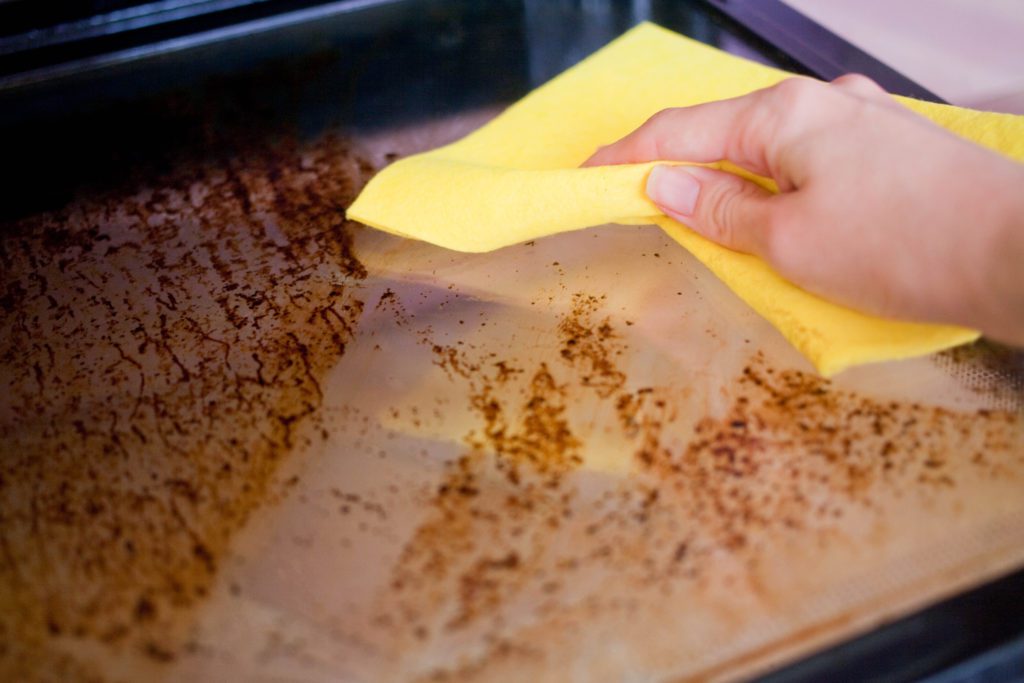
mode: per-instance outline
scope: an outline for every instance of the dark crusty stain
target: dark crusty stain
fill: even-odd
[[[408,541],[392,575],[389,595],[381,602],[378,624],[408,648],[422,640],[453,637],[473,625],[492,646],[482,656],[430,672],[428,680],[486,679],[489,664],[535,655],[527,641],[520,656],[504,625],[522,602],[535,603],[538,616],[569,602],[573,584],[583,571],[597,569],[636,590],[670,593],[683,585],[703,583],[724,552],[749,570],[750,591],[759,594],[755,568],[771,537],[840,533],[846,514],[877,514],[879,498],[889,495],[941,496],[958,486],[957,476],[1004,477],[1008,461],[1021,459],[1022,430],[1016,412],[995,410],[958,410],[916,403],[879,400],[837,388],[832,382],[804,372],[774,369],[758,352],[726,387],[727,405],[694,421],[682,386],[663,385],[634,387],[617,360],[627,346],[612,320],[601,313],[602,297],[579,293],[557,325],[556,360],[525,365],[512,351],[502,354],[460,346],[433,345],[436,364],[466,390],[478,424],[465,437],[467,452],[452,462],[432,498],[430,515]],[[581,494],[582,470],[592,426],[577,423],[567,405],[587,395],[597,398],[618,421],[615,427],[631,449],[621,455],[630,474],[596,478],[588,495]],[[686,409],[688,426],[679,424]]]
[[[605,298],[579,292],[573,295],[571,313],[560,320],[558,328],[561,345],[560,353],[563,359],[579,369],[581,384],[596,388],[600,396],[606,398],[621,388],[625,382],[625,375],[617,369],[616,357],[624,353],[608,317],[598,320],[593,319]]]
[[[545,514],[549,531],[557,528],[570,499],[559,491],[562,477],[580,464],[580,443],[570,430],[565,417],[565,392],[544,363],[534,371],[516,401],[511,403],[502,389],[515,373],[503,364],[493,364],[483,370],[463,358],[457,366],[473,368],[471,402],[481,425],[465,436],[470,451],[453,462],[433,499],[435,519],[423,525],[404,551],[391,583],[401,602],[404,619],[426,632],[427,625],[416,621],[424,600],[432,603],[437,588],[452,583],[457,594],[457,611],[446,618],[443,628],[458,629],[466,626],[515,593],[507,578],[514,583],[520,575],[520,557],[517,548],[515,519],[536,514]],[[471,556],[486,528],[501,522],[497,515],[505,515],[508,546],[501,545],[501,534],[494,539],[499,547],[481,556]],[[495,485],[509,488],[507,494],[496,497]],[[448,364],[452,358],[442,350],[434,349]]]
[[[367,272],[351,248],[354,226],[343,212],[373,169],[341,139],[329,135],[307,144],[285,135],[273,143],[234,144],[223,158],[181,162],[159,177],[75,201],[62,210],[5,224],[0,250],[0,358],[3,394],[0,407],[0,669],[8,680],[34,677],[89,678],[85,668],[57,655],[50,639],[69,638],[134,652],[154,662],[172,661],[183,651],[188,610],[208,594],[229,537],[270,493],[267,482],[282,458],[304,438],[299,426],[315,416],[322,399],[320,379],[346,349],[361,316],[360,282]]]
[[[569,380],[606,397],[626,380],[610,360],[624,348],[607,318],[597,319],[601,299],[577,293],[571,313],[559,320],[560,366],[569,366],[571,379],[564,378],[565,370],[543,362],[528,370],[512,360],[499,358],[495,352],[478,354],[458,346],[431,345],[436,363],[452,381],[467,384],[470,404],[479,424],[464,437],[469,452],[448,464],[448,473],[432,498],[433,518],[419,528],[404,550],[391,581],[399,613],[382,615],[381,623],[391,628],[410,625],[415,639],[427,638],[433,628],[454,632],[487,617],[517,595],[517,589],[530,574],[531,559],[537,551],[529,549],[556,533],[569,516],[574,495],[565,479],[582,464],[581,440],[575,435],[566,416]],[[454,595],[455,611],[443,615],[444,602]],[[549,584],[545,590],[554,591],[557,585]]]
[[[366,270],[352,249],[353,226],[342,212],[372,169],[336,137],[301,145],[287,136],[272,145],[235,146],[229,158],[181,164],[154,182],[77,201],[65,210],[8,224],[0,248],[1,386],[0,407],[0,671],[9,677],[99,678],[84,665],[60,658],[54,640],[68,638],[164,664],[188,651],[187,620],[209,591],[230,538],[258,504],[274,496],[267,483],[284,457],[317,430],[324,375],[358,332]],[[567,606],[579,575],[595,567],[634,591],[671,591],[706,580],[713,558],[725,555],[751,568],[773,535],[834,532],[851,511],[872,511],[884,495],[942,496],[958,488],[961,476],[1012,477],[1023,436],[1018,415],[1010,410],[961,410],[865,397],[803,372],[777,370],[758,354],[722,390],[723,406],[695,416],[684,385],[636,383],[621,363],[629,339],[597,293],[577,292],[551,331],[557,340],[545,358],[525,362],[512,347],[497,350],[424,338],[437,368],[467,400],[463,406],[440,402],[434,410],[469,410],[476,422],[430,496],[427,516],[402,549],[376,623],[405,646],[482,629],[488,649],[480,658],[434,672],[438,678],[486,677],[488,662],[538,654],[508,639],[503,625],[519,604],[535,606],[538,620]],[[582,468],[603,427],[624,445],[620,471],[610,475]],[[329,492],[339,514],[391,520],[387,506],[363,494],[334,488]],[[414,318],[390,288],[365,306],[390,312],[400,329]],[[597,412],[587,417],[572,408],[583,400]]]
[[[661,439],[669,401],[653,391],[621,395],[618,406],[623,427],[636,434],[640,447],[635,454],[640,469],[655,476],[671,505],[682,505],[709,548],[744,549],[766,528],[827,528],[853,506],[872,508],[874,496],[884,489],[921,492],[957,486],[951,466],[969,459],[978,470],[999,477],[1000,469],[986,461],[990,454],[995,461],[1022,456],[1014,451],[1022,436],[1015,412],[1006,411],[954,411],[947,408],[873,399],[834,388],[830,381],[798,371],[775,371],[756,354],[733,384],[734,401],[724,415],[699,419],[685,448],[667,448]],[[688,546],[687,557],[697,548]]]

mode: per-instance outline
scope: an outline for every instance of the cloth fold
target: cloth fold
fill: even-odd
[[[643,192],[652,163],[578,169],[597,147],[622,137],[659,110],[738,96],[776,83],[791,74],[738,58],[648,23],[638,26],[527,96],[485,126],[453,144],[396,162],[374,177],[348,211],[348,216],[375,228],[460,251],[483,252],[549,235],[609,223],[659,225],[784,335],[824,375],[829,376],[851,365],[918,356],[971,341],[980,333],[965,328],[890,320],[866,315],[808,293],[782,278],[760,259],[719,247],[661,213]],[[982,112],[900,98],[900,102],[960,135],[1024,162],[1024,117]],[[728,164],[712,164],[754,180],[774,190],[772,183]]]

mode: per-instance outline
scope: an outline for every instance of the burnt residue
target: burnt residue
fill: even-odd
[[[327,425],[318,425],[322,378],[357,333],[367,273],[352,247],[357,228],[342,213],[372,168],[340,139],[327,137],[305,144],[281,135],[271,144],[232,143],[231,153],[217,159],[178,161],[159,177],[74,202],[66,210],[7,224],[0,254],[2,316],[0,421],[0,664],[13,680],[41,671],[53,678],[97,678],[81,663],[57,655],[64,641],[161,665],[178,659],[190,646],[185,626],[224,562],[226,543],[255,507],[272,495],[268,482],[282,459]],[[835,532],[853,511],[874,514],[887,495],[943,497],[963,486],[963,476],[1012,478],[1020,469],[1021,422],[1013,412],[964,410],[867,398],[805,373],[779,370],[756,354],[741,374],[715,388],[716,408],[692,403],[684,380],[640,385],[623,362],[630,336],[606,310],[602,294],[577,292],[550,331],[555,343],[527,361],[514,349],[422,336],[442,380],[467,398],[411,410],[414,427],[447,410],[469,411],[476,423],[462,437],[463,449],[428,493],[428,511],[392,566],[377,624],[409,647],[439,638],[470,638],[481,632],[488,651],[467,667],[484,677],[489,661],[537,655],[544,643],[512,643],[507,628],[525,604],[537,621],[572,606],[584,570],[598,569],[622,595],[666,594],[708,580],[723,555],[751,576],[767,544],[779,536]],[[340,513],[391,523],[399,516],[364,491],[331,488],[331,505]],[[365,303],[388,314],[411,336],[413,315],[390,288]],[[615,472],[586,464],[605,436],[622,448]],[[599,617],[603,593],[584,594]]]
[[[573,434],[566,419],[566,390],[553,375],[546,364],[542,363],[531,375],[524,399],[518,407],[518,425],[514,424],[500,392],[503,374],[509,371],[504,364],[494,363],[495,374],[471,395],[471,402],[482,422],[481,428],[470,433],[465,440],[476,451],[494,453],[495,465],[514,484],[521,482],[521,471],[523,466],[544,477],[547,485],[555,487],[562,473],[581,463],[579,452],[580,442]]]
[[[0,206],[0,223],[32,215],[72,200],[77,193],[115,192],[126,183],[153,177],[197,160],[217,161],[252,149],[254,136],[274,137],[295,124],[295,108],[310,104],[311,93],[323,90],[322,80],[337,72],[337,51],[323,50],[269,61],[264,55],[250,54],[247,67],[235,62],[229,75],[211,63],[190,65],[187,69],[166,64],[149,66],[165,73],[145,75],[146,68],[139,64],[118,79],[117,96],[105,79],[61,79],[58,83],[44,84],[32,94],[13,92],[4,109],[5,159],[18,172],[9,176],[6,201]]]
[[[432,343],[427,335],[422,341],[431,346],[435,363],[452,380],[468,388],[469,407],[477,417],[477,426],[463,437],[469,452],[448,464],[448,472],[432,497],[433,518],[419,528],[404,550],[390,581],[398,605],[380,621],[391,629],[409,628],[411,637],[421,641],[436,632],[455,632],[489,618],[516,597],[536,568],[537,547],[542,547],[570,518],[575,493],[570,475],[583,464],[582,442],[571,425],[567,414],[571,392],[581,387],[605,397],[625,381],[625,376],[615,368],[612,359],[625,348],[607,317],[600,317],[601,298],[576,294],[571,311],[560,319],[558,329],[562,345],[556,364],[541,361],[528,369],[513,359],[473,351],[460,344],[449,346]],[[552,582],[544,589],[550,593],[558,588]]]
[[[0,665],[11,680],[69,670],[84,678],[84,666],[57,655],[59,639],[90,642],[156,662],[174,661],[186,644],[184,624],[192,606],[208,594],[230,536],[268,494],[268,481],[284,456],[308,438],[302,425],[315,417],[323,397],[319,381],[351,341],[363,308],[359,290],[366,271],[351,246],[355,227],[343,213],[373,169],[339,137],[326,136],[307,144],[284,134],[273,141],[234,139],[223,157],[179,160],[162,174],[76,200],[63,209],[6,224],[0,250],[0,358],[3,393],[0,406]]]
[[[553,532],[567,514],[571,495],[562,489],[563,478],[581,464],[581,443],[571,431],[566,416],[566,390],[544,362],[526,377],[523,370],[489,356],[477,361],[458,348],[433,346],[439,364],[454,379],[469,383],[470,405],[480,424],[464,437],[470,451],[448,465],[448,471],[433,498],[434,519],[423,525],[403,552],[390,584],[399,598],[400,621],[388,616],[386,622],[413,626],[417,638],[426,637],[432,627],[455,631],[476,622],[515,594],[515,586],[522,576],[519,546],[538,532],[517,526],[517,520],[526,521],[540,513],[547,520],[541,534]],[[436,611],[451,589],[456,595],[455,612],[446,615]],[[482,543],[484,536],[504,519],[506,526],[487,543]]]
[[[558,328],[561,343],[560,354],[563,360],[577,368],[583,385],[595,388],[601,397],[606,398],[623,387],[625,376],[617,367],[616,358],[624,352],[608,317],[594,320],[607,296],[596,296],[583,292],[573,294],[571,312],[560,320]]]
[[[761,596],[757,568],[776,539],[815,539],[816,544],[844,537],[847,517],[880,519],[891,497],[914,496],[925,502],[954,493],[964,477],[1005,478],[1020,470],[1022,427],[1015,411],[953,409],[913,402],[881,400],[842,389],[817,375],[775,368],[756,352],[739,375],[722,387],[725,406],[696,412],[684,387],[669,385],[634,386],[619,359],[627,350],[627,340],[602,310],[602,296],[577,294],[555,328],[559,340],[549,360],[530,362],[467,345],[432,345],[435,361],[451,382],[465,387],[478,424],[465,436],[466,453],[454,460],[430,500],[431,512],[407,543],[396,566],[377,622],[403,649],[424,641],[458,637],[471,629],[493,646],[480,657],[434,671],[426,678],[444,680],[487,678],[489,664],[504,665],[517,647],[532,658],[544,642],[514,639],[517,605],[531,604],[531,620],[572,608],[580,598],[573,587],[596,573],[610,577],[608,601],[671,595],[718,580],[734,580]],[[599,402],[598,413],[613,416],[616,438],[626,445],[615,473],[587,469],[587,453],[603,436],[571,404],[585,397]],[[592,595],[585,604],[600,615],[602,595]],[[721,579],[723,566],[735,575]]]
[[[638,470],[658,483],[659,506],[668,506],[667,515],[685,515],[700,543],[686,542],[686,551],[673,557],[690,561],[695,572],[700,571],[699,552],[743,551],[771,530],[826,529],[839,525],[843,516],[855,508],[859,513],[875,507],[879,496],[903,490],[926,496],[957,486],[957,474],[967,462],[976,475],[1002,476],[1005,472],[994,463],[1022,457],[1015,451],[1022,435],[1016,414],[1009,411],[956,411],[943,407],[895,401],[882,401],[835,388],[830,381],[799,371],[772,369],[758,353],[729,388],[734,401],[724,414],[698,419],[688,443],[669,448],[662,436],[673,416],[667,388],[645,389],[619,396],[617,407],[622,427],[635,437],[639,447],[634,454]]]
[[[415,316],[408,311],[402,303],[396,294],[391,288],[387,288],[379,297],[374,309],[388,311],[397,326],[402,327],[408,324]]]

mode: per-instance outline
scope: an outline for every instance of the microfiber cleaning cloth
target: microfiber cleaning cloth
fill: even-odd
[[[977,339],[979,332],[965,328],[880,319],[822,299],[785,280],[760,259],[718,246],[664,215],[645,195],[645,182],[653,163],[585,168],[577,168],[599,146],[622,138],[659,110],[733,97],[775,84],[792,74],[740,59],[649,23],[640,25],[519,101],[485,126],[453,144],[396,162],[374,177],[347,212],[350,218],[389,232],[465,252],[483,252],[561,232],[609,223],[633,225],[658,224],[777,329],[826,376],[857,364],[923,355]],[[959,135],[1024,162],[1024,117],[975,111],[900,98],[901,103]]]

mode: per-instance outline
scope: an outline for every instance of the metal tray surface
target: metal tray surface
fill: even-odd
[[[491,21],[491,33],[468,29],[482,14],[437,11],[429,44],[435,61],[405,59],[425,27],[378,13],[374,32],[350,31],[318,56],[240,71],[230,46],[206,47],[209,70],[230,62],[235,72],[163,95],[105,70],[38,97],[85,97],[89,84],[117,104],[77,103],[93,112],[62,132],[52,118],[9,122],[24,167],[2,224],[0,374],[0,670],[6,679],[161,680],[704,680],[751,676],[1018,567],[1023,559],[1024,363],[1019,353],[984,343],[928,358],[856,369],[822,381],[776,332],[657,229],[606,226],[479,255],[456,254],[369,230],[344,219],[344,208],[372,173],[395,158],[457,138],[497,114],[502,104],[558,70],[584,43],[550,38],[530,47],[537,5],[506,7],[522,22]],[[587,39],[597,42],[633,20],[620,6]],[[137,70],[184,81],[171,54]],[[481,51],[505,62],[466,60]]]

